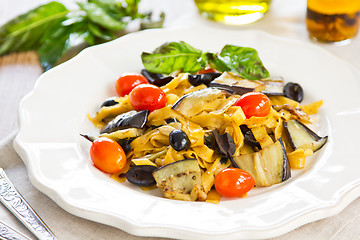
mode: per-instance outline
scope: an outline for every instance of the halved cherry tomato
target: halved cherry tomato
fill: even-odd
[[[242,109],[246,117],[249,118],[253,116],[258,117],[262,117],[267,116],[270,112],[271,108],[271,104],[269,99],[266,95],[259,92],[250,92],[241,96],[235,103],[236,106],[240,106]]]
[[[167,99],[165,94],[162,90],[162,89],[154,85],[150,84],[142,84],[137,86],[130,92],[129,96],[130,102],[134,109],[137,110],[148,110],[153,111],[151,110],[159,109],[165,106],[167,102]]]
[[[126,156],[124,151],[120,145],[115,141],[111,139],[105,137],[101,137],[95,140],[94,140],[90,149],[90,156],[93,163],[95,167],[96,167],[102,171],[108,173],[115,173],[121,171],[125,167],[126,163]]]
[[[130,93],[132,89],[138,85],[148,83],[148,81],[143,75],[139,74],[127,74],[129,75],[124,75],[120,77],[119,78],[116,82],[115,88],[116,86],[116,91],[119,95],[120,96],[124,96]]]
[[[215,188],[218,193],[224,196],[229,197],[239,197],[243,195],[249,191],[254,187],[255,181],[253,177],[248,173],[238,168],[225,168],[216,175],[215,180]]]

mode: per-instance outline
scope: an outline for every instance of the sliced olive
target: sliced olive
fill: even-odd
[[[216,145],[216,147],[220,154],[221,154],[226,157],[230,157],[235,153],[236,147],[236,146],[233,139],[230,135],[229,133],[221,134],[220,135],[218,131],[216,128],[213,132],[214,141]]]
[[[149,79],[151,80],[158,79],[163,77],[163,75],[159,73],[155,73],[147,71],[146,69],[142,69],[141,72],[142,75],[149,80]]]
[[[288,98],[292,99],[300,103],[303,99],[304,95],[302,87],[299,84],[290,82],[286,84],[284,88],[284,95]]]
[[[169,118],[164,121],[168,124],[175,122],[177,122],[179,121],[175,118]]]
[[[117,100],[116,102],[116,97],[112,97],[107,99],[102,103],[101,107],[107,107],[112,106],[118,104]]]
[[[245,142],[246,143],[252,147],[256,151],[261,150],[261,146],[259,142],[257,142],[250,128],[249,128],[244,124],[240,126],[241,131],[244,136]]]
[[[117,141],[120,145],[126,154],[133,148],[130,146],[130,142],[131,143],[133,139],[122,139]]]
[[[175,129],[169,134],[169,138],[170,144],[176,151],[186,150],[190,148],[190,141],[186,133],[181,130],[177,129]]]
[[[126,176],[127,180],[132,183],[139,186],[151,186],[156,184],[156,182],[153,176],[153,172],[157,169],[155,166],[147,165],[136,165],[132,167],[127,171]]]
[[[189,74],[188,79],[188,80],[193,86],[197,86],[203,84],[209,86],[210,83],[215,79],[220,76],[221,76],[221,73],[213,72],[214,73],[209,73],[193,75]]]
[[[144,68],[141,72],[142,75],[146,77],[149,82],[149,83],[160,87],[161,86],[165,85],[170,82],[173,78],[172,76],[164,76],[161,74],[154,73],[150,72],[145,69]]]

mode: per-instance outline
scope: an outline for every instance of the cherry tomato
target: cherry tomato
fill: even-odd
[[[241,96],[235,103],[236,106],[240,106],[242,109],[246,117],[249,118],[253,116],[258,117],[262,117],[267,116],[270,112],[271,108],[271,104],[269,98],[264,94],[257,92],[250,92]]]
[[[199,74],[212,73],[216,72],[216,70],[211,68],[204,68],[206,69],[202,69],[197,72],[197,74]]]
[[[126,156],[124,151],[120,145],[115,141],[111,139],[105,137],[101,137],[93,141],[92,145],[90,149],[90,156],[93,163],[95,167],[96,167],[102,171],[108,173],[115,173],[121,171],[125,167],[126,163]]]
[[[224,196],[229,197],[239,197],[243,195],[252,189],[255,185],[255,181],[253,177],[248,173],[238,168],[225,168],[216,175],[215,180],[215,188],[218,193]]]
[[[129,96],[131,105],[132,105],[135,110],[148,110],[153,111],[151,110],[159,109],[165,106],[167,102],[167,99],[165,94],[162,90],[162,89],[154,85],[148,84],[142,84],[137,86],[130,92]]]
[[[116,86],[116,91],[119,95],[120,96],[124,96],[130,93],[132,89],[138,85],[148,83],[148,81],[143,75],[139,74],[131,74],[127,75],[124,75],[119,78],[116,82],[115,88]]]

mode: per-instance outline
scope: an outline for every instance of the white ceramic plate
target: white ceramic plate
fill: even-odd
[[[349,65],[315,46],[271,36],[263,32],[223,30],[202,27],[180,29],[152,30],[131,34],[109,43],[87,49],[71,60],[43,74],[38,81],[34,90],[20,104],[20,130],[14,142],[14,147],[26,164],[33,185],[53,199],[60,206],[71,213],[81,217],[117,227],[134,235],[167,237],[187,239],[246,239],[269,238],[283,234],[309,222],[330,216],[338,213],[360,194],[359,155],[357,151],[360,147],[360,129],[358,125],[360,121],[360,73]],[[94,114],[103,100],[114,94],[114,82],[121,73],[128,72],[139,72],[142,67],[140,55],[144,51],[152,51],[166,41],[180,41],[184,41],[199,49],[217,52],[226,44],[232,44],[256,48],[264,64],[272,75],[283,76],[285,80],[300,83],[305,91],[305,103],[324,99],[324,104],[318,116],[317,133],[322,136],[329,135],[328,143],[308,160],[303,170],[293,171],[293,177],[286,182],[267,188],[261,188],[251,191],[248,197],[240,199],[223,199],[219,205],[201,202],[185,202],[160,198],[158,191],[144,192],[128,184],[120,184],[93,167],[89,159],[89,142],[80,137],[80,133],[96,134],[98,130],[94,128],[87,118],[87,113]]]

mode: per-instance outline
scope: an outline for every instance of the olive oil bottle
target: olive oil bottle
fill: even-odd
[[[306,24],[310,37],[323,42],[338,42],[350,39],[356,36],[359,30],[360,20],[360,0],[307,0],[307,9]]]
[[[196,4],[199,10],[200,14],[210,19],[215,21],[220,22],[231,25],[238,25],[251,23],[261,19],[268,10],[272,0],[195,0],[195,4]]]

